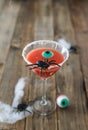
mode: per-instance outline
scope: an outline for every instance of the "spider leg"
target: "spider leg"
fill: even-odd
[[[56,63],[56,61],[55,60],[52,60],[48,62],[51,63],[53,62]]]
[[[54,64],[60,67],[62,66],[54,62],[50,63],[53,64]]]
[[[30,101],[28,101],[28,105],[33,105],[33,103],[38,99],[36,98]]]
[[[35,69],[40,67],[32,67],[34,68],[29,68],[29,70]]]
[[[29,114],[32,114],[31,111],[27,110],[24,111],[31,113]]]
[[[55,64],[60,67],[62,67],[58,64],[57,64],[55,60],[52,60],[48,63],[53,64]]]
[[[26,67],[30,66],[34,66],[39,64],[27,64]]]

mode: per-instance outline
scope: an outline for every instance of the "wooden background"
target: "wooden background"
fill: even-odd
[[[66,40],[79,47],[78,53],[71,53],[69,59],[59,72],[48,81],[49,88],[54,88],[51,91],[53,97],[55,98],[59,95],[64,93],[68,96],[70,100],[70,104],[68,108],[64,109],[57,108],[57,109],[52,115],[45,117],[34,115],[33,117],[29,117],[16,123],[12,125],[9,125],[5,123],[0,123],[0,130],[4,129],[9,130],[14,130],[12,129],[21,130],[88,130],[88,0],[15,0],[11,1],[7,0],[0,0],[0,100],[6,103],[11,104],[13,99],[14,93],[14,87],[16,83],[20,77],[28,77],[28,83],[26,84],[25,93],[24,99],[25,101],[33,99],[36,97],[36,89],[40,90],[35,86],[41,86],[41,80],[31,72],[25,67],[25,63],[22,58],[21,53],[24,46],[29,42],[36,40],[43,39],[47,39],[56,40],[60,38],[65,38]]]

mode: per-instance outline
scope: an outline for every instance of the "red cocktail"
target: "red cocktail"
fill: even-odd
[[[53,75],[60,67],[60,65],[58,65],[64,61],[64,59],[63,55],[59,52],[53,49],[49,48],[37,48],[39,49],[35,49],[28,53],[26,57],[27,61],[31,62],[33,64],[31,67],[29,64],[30,69],[31,69],[39,76],[43,78],[47,78]],[[41,67],[38,67],[37,63],[40,61],[47,62],[48,65],[49,63],[49,67],[45,68],[41,70]],[[44,54],[45,52],[45,56]]]
[[[31,70],[37,75],[43,79],[43,96],[36,101],[35,102],[33,106],[35,112],[41,115],[47,115],[51,113],[55,110],[56,106],[55,99],[54,100],[50,98],[47,98],[46,93],[45,95],[46,91],[46,88],[47,84],[46,80],[49,76],[50,77],[58,71],[63,64],[68,58],[69,54],[67,49],[58,43],[54,41],[46,40],[38,40],[40,41],[35,41],[26,45],[24,49],[23,50],[22,55],[24,59],[27,64],[27,67]]]

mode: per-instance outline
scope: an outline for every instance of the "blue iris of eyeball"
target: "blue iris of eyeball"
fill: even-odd
[[[53,56],[53,52],[48,50],[47,50],[43,52],[42,51],[42,56],[46,58],[49,58]]]
[[[56,99],[57,104],[60,108],[64,108],[68,107],[69,103],[69,100],[67,96],[65,95],[59,95],[61,96],[57,97],[57,101]]]

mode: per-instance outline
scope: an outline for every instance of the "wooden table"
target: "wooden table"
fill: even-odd
[[[70,104],[68,108],[64,109],[57,108],[57,109],[52,115],[45,117],[35,115],[32,117],[27,117],[26,119],[19,121],[15,124],[11,125],[4,123],[0,123],[0,130],[4,129],[9,130],[14,130],[12,129],[21,130],[88,130],[88,1],[86,0],[13,0],[12,2],[7,0],[1,0],[0,3],[0,100],[7,104],[11,104],[14,96],[14,87],[20,77],[28,77],[28,83],[26,84],[24,100],[30,100],[36,98],[36,86],[41,86],[41,80],[36,76],[35,76],[33,72],[29,72],[27,68],[25,67],[25,63],[21,55],[22,50],[25,45],[29,42],[36,40],[43,39],[47,39],[56,40],[60,38],[65,38],[69,42],[79,47],[78,53],[70,53],[69,59],[59,72],[54,76],[50,78],[48,83],[49,87],[53,87],[52,96],[55,98],[61,94],[66,94],[70,100]]]

